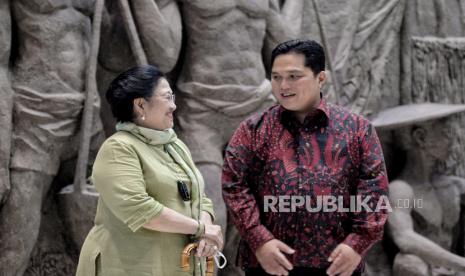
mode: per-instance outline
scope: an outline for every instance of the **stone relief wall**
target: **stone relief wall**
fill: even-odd
[[[2,129],[0,133],[0,203],[3,203],[10,188],[9,173],[9,162],[11,137],[13,98],[13,92],[11,88],[9,69],[9,65],[11,41],[11,26],[10,5],[9,1],[0,1],[0,96],[2,99],[0,102],[0,125]]]
[[[402,76],[401,85],[401,104],[424,102],[456,103],[455,104],[465,103],[465,94],[463,86],[464,70],[463,64],[465,29],[465,1],[457,0],[445,1],[423,0],[406,1],[402,35],[401,72]],[[465,131],[462,126],[465,122],[465,115],[457,117],[455,131],[457,132],[456,149],[452,155],[439,170],[465,177],[465,155],[463,154],[465,145]]]
[[[370,116],[374,115],[377,110],[398,104],[400,96],[397,89],[392,89],[399,87],[400,75],[392,72],[399,72],[400,32],[405,2],[397,0],[386,0],[378,1],[360,0],[350,1],[331,0],[327,1],[305,1],[302,23],[301,36],[315,39],[321,43],[331,55],[327,63],[327,69],[331,70],[331,81],[327,88],[331,99],[355,112]]]
[[[429,102],[465,104],[465,0],[307,0],[236,0],[208,1],[140,0],[131,2],[131,10],[144,53],[148,61],[160,65],[176,84],[179,102],[178,130],[181,135],[194,125],[196,131],[204,131],[203,127],[217,124],[212,118],[222,115],[230,124],[224,129],[215,130],[221,141],[213,141],[216,152],[203,154],[199,142],[205,137],[194,137],[188,141],[189,146],[199,151],[197,160],[212,162],[202,170],[207,181],[207,192],[214,194],[218,183],[218,155],[238,122],[249,113],[271,103],[266,73],[269,69],[269,52],[278,42],[295,37],[310,38],[321,42],[329,55],[327,66],[332,78],[324,89],[329,100],[372,118],[381,110],[403,104]],[[0,163],[0,275],[73,275],[80,246],[94,215],[91,201],[77,208],[71,198],[59,194],[62,188],[73,182],[79,127],[84,97],[85,67],[89,53],[94,0],[0,0]],[[97,75],[100,98],[104,95],[107,84],[118,72],[136,64],[136,56],[119,1],[106,1],[103,17]],[[439,173],[465,177],[465,115],[453,117],[454,143],[450,156],[431,169]],[[374,247],[370,254],[367,275],[392,275],[393,250],[388,241]],[[103,100],[100,115],[95,117],[92,149],[98,149],[104,130],[107,135],[113,132],[113,122],[108,107]],[[380,133],[384,144],[388,165],[397,163],[399,157],[393,146],[399,141],[390,133]],[[465,215],[461,214],[454,244],[454,252],[464,254]],[[203,124],[187,123],[193,110]],[[237,269],[231,268],[220,275],[238,275]],[[230,234],[228,245],[234,248],[235,236]],[[248,97],[259,93],[261,103]],[[216,93],[215,86],[222,86],[222,93]],[[212,90],[201,89],[202,95],[196,89],[207,86]],[[94,104],[99,112],[100,99]],[[25,249],[18,251],[20,242]]]
[[[410,99],[411,103],[432,102],[458,104],[465,103],[465,93],[463,93],[465,76],[465,37],[458,38],[420,37],[412,37],[411,43],[412,53],[412,60],[411,64],[412,72],[416,72],[412,75],[412,86]],[[457,121],[457,125],[454,129],[456,133],[456,140],[454,144],[456,148],[446,162],[440,169],[453,174],[465,176],[464,166],[465,162],[465,156],[462,149],[465,149],[465,131],[463,128],[465,116],[461,116]]]

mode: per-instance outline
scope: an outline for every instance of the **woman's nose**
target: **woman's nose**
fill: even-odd
[[[177,107],[175,103],[173,102],[171,102],[170,105],[170,107],[169,107],[171,111],[177,110],[176,109]]]

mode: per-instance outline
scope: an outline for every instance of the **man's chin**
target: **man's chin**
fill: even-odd
[[[282,104],[280,105],[285,109],[289,111],[293,111],[294,112],[300,110],[293,105],[280,103]]]

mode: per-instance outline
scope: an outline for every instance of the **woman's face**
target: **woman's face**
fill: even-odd
[[[173,127],[173,113],[176,108],[174,101],[174,95],[168,81],[164,78],[160,78],[154,92],[152,97],[147,100],[141,98],[134,101],[136,113],[139,115],[134,122],[143,127],[159,130],[165,130]]]

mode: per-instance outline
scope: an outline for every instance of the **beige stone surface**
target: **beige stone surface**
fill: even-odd
[[[6,198],[10,188],[9,171],[9,159],[11,148],[10,144],[11,142],[12,115],[13,101],[13,92],[11,88],[10,75],[8,66],[9,62],[11,45],[11,37],[12,33],[11,28],[10,0],[2,0],[0,3],[0,95],[1,99],[0,104],[0,124],[1,128],[0,133],[0,207]]]
[[[324,44],[330,61],[327,65],[331,79],[324,88],[325,98],[371,118],[387,108],[414,103],[465,104],[465,39],[465,0],[459,0],[206,0],[129,0],[138,36],[148,62],[158,65],[176,85],[177,100],[176,125],[178,134],[189,145],[194,158],[205,177],[207,194],[215,201],[219,221],[226,230],[226,215],[220,192],[220,174],[223,149],[238,123],[251,114],[273,104],[268,76],[270,52],[277,43],[297,37],[314,39]],[[0,275],[70,275],[74,269],[80,244],[93,216],[93,198],[80,205],[77,199],[55,194],[72,182],[79,137],[81,115],[84,99],[86,66],[90,45],[94,0],[0,0],[0,189]],[[460,214],[460,191],[455,188],[465,174],[465,115],[455,115],[447,124],[449,133],[441,134],[442,124],[432,127],[438,146],[448,141],[447,156],[434,156],[438,149],[425,152],[418,144],[411,149],[410,156],[422,158],[410,162],[429,165],[420,169],[402,167],[405,156],[399,153],[400,142],[414,142],[407,134],[382,133],[393,179],[399,179],[407,185],[397,185],[402,194],[409,190],[426,195],[437,208],[412,211],[417,233],[432,241],[447,253],[435,255],[439,259],[455,250],[465,252],[465,225],[457,224],[465,220]],[[103,99],[108,83],[120,72],[136,64],[120,8],[117,0],[105,2],[97,78],[100,96],[95,105],[97,113],[102,102],[100,116],[95,114],[94,136],[99,133],[101,118],[107,135],[115,130],[108,105]],[[447,273],[432,269],[429,258],[421,255],[421,251],[404,252],[395,261],[394,273],[420,273]],[[384,245],[373,248],[366,275],[389,275],[392,268],[386,266],[386,260],[395,257]],[[235,246],[238,238],[229,224],[225,251],[230,264],[234,264]],[[230,265],[222,275],[238,275],[238,268]],[[436,193],[426,193],[424,182],[434,187]],[[98,148],[99,140],[93,139],[93,149]],[[459,267],[463,260],[451,258]],[[372,265],[382,259],[383,265]]]

